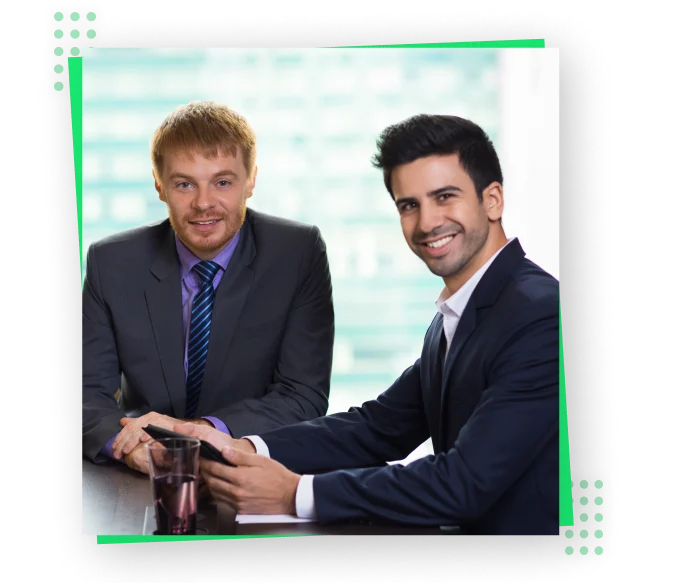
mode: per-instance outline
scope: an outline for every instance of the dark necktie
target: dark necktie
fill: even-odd
[[[212,314],[215,297],[215,293],[212,282],[219,268],[218,264],[211,261],[203,261],[192,267],[202,281],[201,287],[194,299],[191,312],[190,329],[188,344],[188,367],[186,403],[186,418],[190,419],[195,416],[200,395],[202,382],[208,350]]]

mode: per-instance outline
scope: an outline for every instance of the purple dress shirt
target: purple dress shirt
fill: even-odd
[[[193,300],[202,285],[198,275],[191,269],[202,260],[189,250],[181,240],[176,236],[176,247],[180,265],[182,308],[185,340],[184,367],[186,378],[188,373],[188,352],[189,326]],[[239,230],[234,237],[220,253],[211,260],[217,263],[221,268],[216,274],[213,281],[214,290],[216,290],[222,278],[224,272],[227,268],[239,241],[241,232]],[[223,421],[215,417],[206,416],[202,418],[209,421],[220,431],[230,434],[229,430]],[[102,449],[102,454],[109,458],[113,459],[112,443],[118,434],[114,434]]]

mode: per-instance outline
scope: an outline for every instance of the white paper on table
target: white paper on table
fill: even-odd
[[[269,515],[251,514],[237,514],[235,521],[239,524],[257,524],[262,523],[266,524],[277,523],[298,523],[315,522],[315,520],[306,518],[300,518],[294,515],[286,514]]]

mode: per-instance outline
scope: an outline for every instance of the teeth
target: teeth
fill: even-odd
[[[210,220],[212,221],[198,222],[197,223],[197,224],[204,225],[212,224],[216,222],[215,220]]]
[[[426,244],[430,247],[433,248],[439,248],[446,244],[453,239],[454,236],[449,236],[437,241],[430,243]]]

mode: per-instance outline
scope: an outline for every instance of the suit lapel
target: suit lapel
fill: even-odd
[[[443,367],[440,402],[439,409],[442,415],[449,410],[451,394],[452,391],[461,391],[463,387],[454,387],[450,386],[451,371],[468,339],[474,331],[476,327],[476,311],[474,303],[470,298],[458,324]],[[446,443],[448,434],[453,430],[447,422],[442,424],[441,433],[441,443]]]
[[[452,370],[468,340],[476,329],[479,322],[478,314],[480,310],[492,306],[497,300],[507,283],[511,272],[517,264],[524,258],[525,254],[518,240],[518,238],[508,244],[494,260],[478,283],[469,300],[462,314],[453,338],[443,369],[441,395],[441,411],[447,411],[451,389],[461,391],[463,387],[451,387],[450,382]],[[446,425],[443,432],[445,437],[454,430]]]
[[[464,345],[475,329],[476,325],[476,309],[472,298],[470,298],[461,317],[452,340],[450,348],[447,355],[443,369],[442,386],[446,387],[449,378],[454,364]]]
[[[241,237],[234,254],[217,288],[212,318],[209,345],[198,410],[200,412],[211,410],[216,393],[221,389],[222,371],[228,359],[229,348],[235,336],[239,320],[247,299],[253,277],[255,272],[252,263],[256,253],[253,228],[251,224],[252,214],[249,209],[242,230]]]
[[[439,314],[436,318],[429,336],[429,388],[427,395],[429,418],[431,420],[430,431],[435,448],[439,442],[440,429],[443,425],[440,420],[442,392],[437,388],[442,386],[443,367],[446,349],[446,343],[443,328],[443,317]]]
[[[145,289],[146,300],[165,382],[172,403],[174,415],[179,418],[184,416],[185,410],[186,392],[184,362],[184,346],[185,340],[183,327],[180,270],[175,244],[174,234],[172,228],[167,228],[167,232],[155,260],[150,269],[156,280]]]

